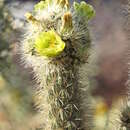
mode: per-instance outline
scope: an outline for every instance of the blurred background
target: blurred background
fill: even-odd
[[[29,69],[25,69],[23,65],[20,60],[20,55],[18,52],[17,47],[22,40],[25,28],[24,29],[26,23],[24,15],[27,12],[32,10],[34,4],[39,0],[0,0],[0,130],[40,130],[40,119],[39,119],[33,104],[33,87],[35,83],[31,81],[34,79],[30,72],[33,70]],[[127,62],[128,43],[126,35],[124,29],[124,18],[122,12],[124,6],[125,0],[86,0],[86,2],[91,3],[94,7],[96,11],[96,17],[89,23],[91,32],[92,42],[96,55],[96,59],[92,60],[92,64],[95,66],[90,75],[90,79],[92,86],[92,93],[96,100],[94,102],[96,108],[95,115],[95,123],[96,127],[95,130],[104,130],[105,125],[110,125],[107,123],[109,119],[108,115],[112,109],[113,110],[117,103],[121,99],[126,96],[127,90],[127,83],[128,75]]]

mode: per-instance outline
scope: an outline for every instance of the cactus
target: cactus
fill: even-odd
[[[127,44],[128,51],[127,49],[127,58],[126,58],[128,62],[128,66],[126,67],[128,67],[127,72],[128,70],[128,79],[126,85],[127,83],[127,93],[126,95],[127,99],[125,99],[125,102],[127,103],[123,104],[123,105],[122,109],[120,113],[120,119],[119,117],[120,125],[120,130],[129,130],[130,128],[130,92],[129,94],[130,90],[130,84],[129,79],[130,81],[130,77],[129,72],[130,74],[129,67],[130,67],[129,64],[130,66],[129,62],[130,48],[129,44],[130,30],[130,0],[127,0],[124,6],[123,10],[124,22],[124,27],[123,25],[124,29],[124,31],[126,34],[128,46]]]
[[[36,77],[38,86],[36,88],[37,92],[36,101],[36,105],[39,109],[41,111],[44,125],[43,130],[78,130],[91,129],[90,121],[86,123],[89,119],[89,104],[83,101],[87,94],[86,89],[80,82],[80,78],[79,69],[86,63],[88,58],[90,54],[89,51],[91,47],[91,41],[88,28],[88,23],[91,18],[96,14],[92,6],[84,2],[79,2],[81,3],[74,2],[71,7],[68,0],[45,0],[47,1],[42,1],[36,4],[32,13],[26,13],[26,17],[28,22],[27,28],[27,32],[23,41],[20,48],[21,49],[22,59],[26,65],[32,67]]]
[[[122,129],[129,130],[130,128],[130,107],[129,103],[127,103],[121,112],[120,120],[121,122],[121,126],[120,130],[124,130]]]

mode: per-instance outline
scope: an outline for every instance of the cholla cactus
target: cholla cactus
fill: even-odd
[[[29,23],[27,27],[27,34],[21,47],[21,52],[26,65],[31,65],[36,75],[37,81],[39,85],[37,88],[37,94],[36,103],[39,109],[43,114],[44,126],[43,130],[79,130],[90,129],[89,123],[85,121],[85,117],[89,118],[88,107],[87,102],[83,104],[82,98],[87,95],[86,88],[82,86],[79,80],[79,68],[86,62],[89,55],[89,50],[91,43],[88,28],[88,22],[95,14],[92,6],[84,2],[78,3],[74,2],[71,8],[68,0],[45,0],[47,1],[42,1],[35,5],[35,7],[32,13],[27,13],[26,16]],[[86,126],[82,124],[87,124]],[[88,115],[87,117],[86,112]]]
[[[126,58],[128,61],[128,67],[127,65],[128,69],[128,73],[127,88],[127,93],[126,95],[127,99],[125,104],[123,104],[123,108],[121,112],[120,121],[121,126],[120,130],[129,130],[130,128],[130,70],[129,72],[130,66],[129,62],[130,58],[129,60],[130,54],[130,48],[129,44],[130,40],[130,0],[127,0],[124,6],[126,8],[123,8],[124,22],[124,27],[123,25],[124,29],[125,34],[126,32],[127,42],[128,43],[127,48],[128,48],[127,53],[128,57]]]
[[[125,106],[121,113],[120,119],[121,123],[121,127],[120,130],[129,130],[130,128],[130,105],[128,102],[126,106],[125,104]]]

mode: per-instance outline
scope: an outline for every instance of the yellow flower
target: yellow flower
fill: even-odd
[[[58,55],[64,50],[65,46],[64,40],[63,42],[62,40],[58,34],[56,34],[52,29],[51,31],[45,32],[41,32],[37,38],[36,38],[34,46],[37,53],[42,56],[50,57],[54,57]]]

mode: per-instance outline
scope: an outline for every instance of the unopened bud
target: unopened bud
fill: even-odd
[[[56,0],[56,3],[62,5],[60,6],[65,7],[69,8],[69,1],[67,0]]]
[[[62,19],[62,29],[61,27],[62,32],[69,31],[73,28],[72,20],[72,16],[70,12],[66,12],[68,13],[65,13]]]
[[[28,12],[25,14],[25,16],[28,22],[32,21],[30,22],[34,23],[37,23],[39,21],[35,18],[34,18],[32,14]]]

